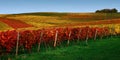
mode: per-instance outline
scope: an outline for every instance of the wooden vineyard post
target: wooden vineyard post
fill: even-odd
[[[102,41],[102,37],[103,39],[105,29],[104,28],[102,34],[100,38]],[[105,33],[106,35],[106,32]]]
[[[89,29],[88,29],[86,37],[86,45],[88,45],[89,33]]]
[[[111,36],[111,38],[114,36],[115,32],[114,28],[111,28],[111,33],[112,31]]]
[[[58,31],[56,29],[55,38],[54,43],[54,47],[56,47],[57,39],[58,35]]]
[[[15,53],[16,57],[18,55],[18,51],[19,39],[20,35],[18,30],[17,39],[17,40],[16,44],[17,42],[16,47],[16,55]]]
[[[80,38],[81,28],[78,33],[78,41],[76,42],[79,42]]]
[[[109,38],[108,37],[107,34],[104,28],[104,33],[105,37]]]
[[[69,35],[67,42],[67,44],[68,46],[70,42],[71,32],[70,30]]]
[[[110,28],[111,32],[110,33],[111,39],[112,37],[113,33],[112,35],[113,31],[112,28]]]
[[[97,28],[95,32],[94,40],[96,40],[98,31],[97,32]]]
[[[40,35],[39,44],[38,42],[38,47],[37,51],[39,52],[40,48],[40,46],[43,34],[43,29]]]

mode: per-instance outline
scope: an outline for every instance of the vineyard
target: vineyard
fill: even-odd
[[[120,14],[112,14],[112,16],[109,14],[98,14],[90,13],[92,14],[86,13],[87,14],[83,13],[85,14],[79,13],[73,14],[69,13],[66,15],[61,15],[59,18],[58,14],[59,15],[63,13],[56,13],[56,15],[55,16],[51,15],[49,16],[43,15],[39,15],[41,13],[38,13],[38,15],[32,15],[33,14],[27,15],[22,14],[24,15],[16,15],[6,16],[6,18],[13,19],[24,22],[28,24],[32,25],[37,28],[44,27],[49,27],[60,26],[58,27],[65,26],[79,26],[90,25],[94,25],[109,24],[119,24],[120,23],[120,19],[119,18]],[[67,16],[69,17],[64,17]],[[77,18],[76,16],[77,14]]]
[[[2,22],[0,22],[0,30],[10,30],[13,29],[6,24]]]
[[[38,47],[37,51],[39,52],[40,48],[40,46],[43,42],[45,45],[49,45],[55,47],[60,45],[62,43],[60,42],[66,41],[66,45],[70,45],[68,44],[72,41],[85,41],[87,45],[88,43],[87,41],[90,39],[94,39],[95,41],[97,37],[98,38],[103,39],[101,38],[106,37],[112,35],[112,33],[110,33],[110,29],[106,27],[101,27],[103,28],[97,27],[84,27],[72,28],[68,27],[66,28],[53,28],[45,29],[45,28],[37,30],[29,30],[21,31],[13,30],[2,32],[0,32],[0,51],[1,49],[0,53],[2,54],[7,53],[13,53],[13,50],[16,51],[16,55],[20,52],[19,49],[21,49],[21,48],[26,50],[30,52],[31,52],[31,49],[36,45],[38,45]],[[120,34],[115,32],[113,33],[116,33],[118,35]]]
[[[70,46],[71,43],[76,42],[72,45],[74,45],[80,42],[85,42],[85,46],[89,46],[89,41],[94,40],[92,41],[96,41],[99,39],[109,38],[113,36],[120,36],[120,21],[119,17],[120,15],[114,15],[117,17],[112,17],[112,19],[108,18],[111,17],[105,18],[110,20],[99,20],[101,19],[105,19],[103,18],[107,16],[104,14],[103,14],[99,16],[99,14],[90,14],[90,15],[85,14],[79,15],[81,14],[68,14],[60,15],[60,17],[55,15],[49,16],[43,15],[39,16],[39,14],[37,15],[31,15],[27,14],[29,15],[8,15],[4,16],[7,18],[0,18],[0,54],[0,59],[2,55],[3,56],[8,55],[8,56],[12,54],[14,57],[25,53],[26,54],[34,52],[41,52],[42,48],[46,48],[45,49],[50,47],[55,48],[64,45],[67,47]],[[77,20],[82,19],[79,21]],[[100,17],[103,16],[102,18]],[[88,19],[90,20],[85,20]],[[113,19],[114,18],[116,19]],[[94,20],[95,19],[97,20]]]
[[[32,27],[32,25],[27,24],[21,21],[12,19],[0,18],[0,21],[7,24],[13,28],[15,29],[19,28]]]

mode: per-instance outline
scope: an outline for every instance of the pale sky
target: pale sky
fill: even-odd
[[[120,0],[0,0],[0,14],[6,14],[15,13],[19,13],[34,12],[93,12],[97,10],[97,9],[112,8],[117,8],[120,12]]]

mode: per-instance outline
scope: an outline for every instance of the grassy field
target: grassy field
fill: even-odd
[[[113,37],[111,38],[105,38],[101,40],[92,41],[94,40],[92,40],[87,43],[90,45],[86,46],[85,47],[85,42],[81,42],[76,44],[77,43],[72,43],[71,45],[67,47],[63,46],[55,48],[56,49],[51,48],[47,48],[47,50],[42,51],[39,53],[35,53],[37,52],[29,54],[24,54],[20,55],[16,58],[13,58],[13,60],[57,60],[55,59],[60,60],[120,60],[120,42],[119,44],[120,40],[119,41],[120,37]]]

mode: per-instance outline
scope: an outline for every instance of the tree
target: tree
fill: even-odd
[[[96,10],[96,13],[118,13],[118,10],[115,8],[111,9],[108,9]]]
[[[113,12],[111,13],[117,13],[118,11],[118,10],[114,8],[115,9],[110,10]]]

